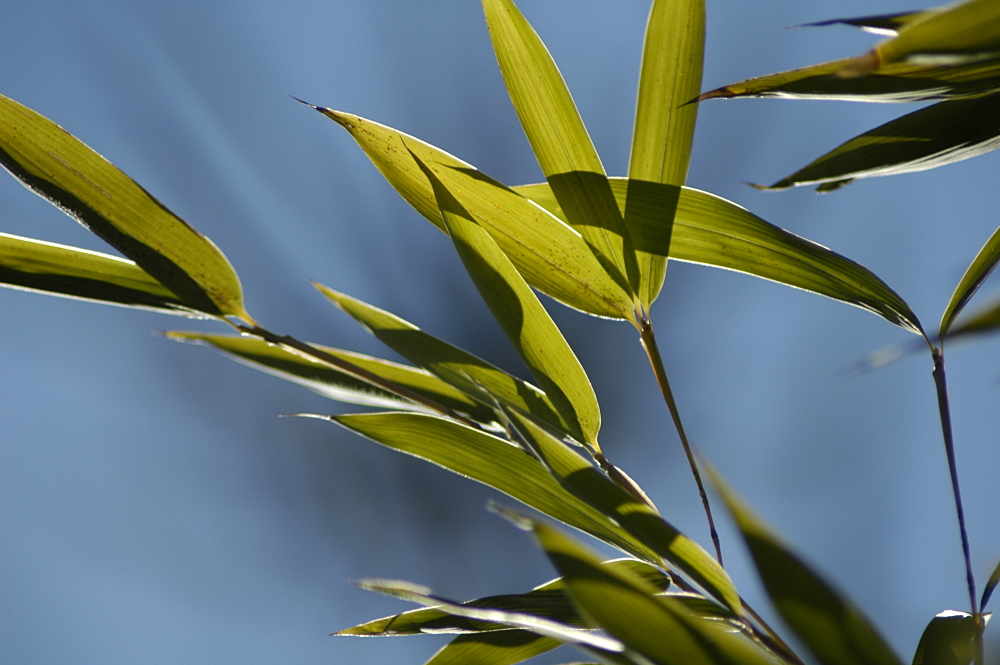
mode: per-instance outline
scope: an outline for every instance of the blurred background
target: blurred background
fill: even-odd
[[[406,578],[458,599],[525,590],[554,576],[529,537],[483,510],[495,492],[316,420],[279,419],[279,414],[353,410],[214,354],[157,336],[167,329],[224,330],[217,325],[0,289],[0,662],[25,664],[420,663],[448,640],[433,636],[379,640],[323,637],[336,630],[408,607],[349,586],[358,577]],[[92,146],[219,245],[240,273],[251,313],[275,332],[392,358],[391,354],[313,290],[309,278],[378,305],[523,376],[525,372],[465,275],[448,239],[406,206],[343,130],[288,95],[375,119],[450,151],[510,185],[542,180],[502,84],[478,1],[314,1],[5,0],[0,28],[0,91],[46,115]],[[848,379],[852,365],[879,347],[917,339],[863,310],[739,274],[673,262],[654,315],[675,393],[692,439],[738,490],[807,557],[865,609],[908,663],[925,624],[940,610],[968,610],[961,555],[928,358],[920,353],[876,372]],[[743,182],[774,182],[851,137],[917,107],[806,101],[709,101],[701,108],[689,183],[737,202],[779,226],[824,244],[873,270],[904,297],[932,330],[964,270],[999,223],[998,153],[926,173],[862,181],[824,197],[804,189],[768,195]],[[603,411],[602,445],[684,532],[709,545],[697,492],[632,327],[590,318],[546,301],[594,381]],[[520,5],[559,63],[609,173],[623,176],[627,167],[647,1],[522,0]],[[917,9],[911,0],[839,0],[835,2],[710,0],[704,88],[864,51],[877,38],[843,27],[784,29],[807,21]],[[948,361],[960,468],[975,566],[982,585],[1000,553],[997,511],[1000,345],[989,339],[951,352]],[[7,176],[0,178],[0,231],[105,251],[103,243]],[[756,607],[767,606],[738,537],[722,516],[729,571]],[[559,650],[539,662],[576,661],[578,654]],[[989,282],[970,310],[998,290]]]

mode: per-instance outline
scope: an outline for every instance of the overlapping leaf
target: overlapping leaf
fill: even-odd
[[[639,540],[693,580],[738,615],[743,611],[738,592],[724,569],[699,545],[688,538],[667,522],[651,507],[611,481],[573,450],[521,415],[513,413],[514,423],[526,443],[564,488],[614,520]]]
[[[742,501],[717,475],[713,475],[713,482],[741,531],[769,597],[786,623],[810,650],[822,665],[900,665],[900,661],[875,628],[855,605],[843,597],[782,544]]]
[[[506,630],[458,636],[434,655],[425,665],[468,665],[472,663],[476,665],[514,665],[552,650],[562,645],[562,641],[520,629],[508,629]]]
[[[440,417],[411,413],[379,413],[337,416],[327,418],[385,446],[426,460],[496,489],[549,516],[592,535],[642,560],[658,564],[660,559],[652,550],[607,517],[560,486],[545,467],[531,455],[505,440]]]
[[[49,294],[195,317],[206,317],[210,313],[201,313],[186,308],[178,297],[131,261],[102,253],[0,233],[0,286],[41,292]]]
[[[914,656],[913,665],[968,665],[972,662],[975,649],[976,627],[975,617],[967,613],[949,610],[938,614],[928,625],[922,635]]]
[[[114,247],[172,292],[185,307],[196,311],[251,320],[244,308],[242,291],[238,277],[226,258],[213,243],[171,212],[136,183],[98,154],[50,120],[6,97],[0,96],[0,163],[30,189],[59,207]]]
[[[355,404],[396,409],[427,410],[398,395],[320,362],[254,337],[171,331],[165,335],[173,340],[202,344],[216,349],[244,364],[303,386],[331,399]],[[488,423],[496,419],[493,410],[469,398],[461,392],[427,371],[373,357],[316,344],[311,344],[314,348],[343,360],[426,397],[455,411],[465,413],[478,422]]]
[[[693,188],[644,183],[638,189],[625,179],[611,178],[612,188],[620,205],[625,205],[626,196],[635,213],[628,216],[630,233],[638,250],[654,253],[669,253],[670,258],[743,272],[829,297],[872,311],[892,323],[915,332],[920,330],[919,321],[908,305],[891,289],[869,270],[826,248],[770,224],[737,205],[722,198]],[[516,187],[517,191],[558,216],[563,214],[546,183]],[[660,216],[672,210],[673,224],[663,224]]]
[[[931,169],[984,154],[1000,147],[1000,93],[977,98],[945,101],[904,116],[858,136],[820,157],[802,169],[764,189],[783,189],[806,184],[835,183],[868,177],[894,175]]]
[[[955,291],[942,317],[939,332],[939,337],[944,338],[948,333],[955,319],[994,269],[1000,260],[1000,229],[998,229],[987,242],[967,270]]]
[[[395,130],[357,116],[321,107],[313,107],[346,129],[399,194],[427,219],[446,232],[430,182],[413,157],[417,156],[445,185],[460,203],[494,239],[530,285],[571,307],[600,316],[628,319],[634,306],[627,292],[610,276],[579,233],[564,223],[471,166],[441,150]]]
[[[611,275],[625,290],[634,291],[639,287],[638,264],[618,207],[608,185],[604,169],[560,72],[540,38],[511,0],[483,0],[483,7],[495,53],[512,102],[544,175],[566,213],[567,220],[588,242]]]
[[[698,94],[701,87],[705,31],[705,13],[704,0],[655,0],[652,5],[645,36],[629,172],[631,186],[642,187],[643,181],[680,186],[685,184],[699,105],[686,103]],[[647,310],[662,288],[667,262],[666,256],[636,250],[641,280],[638,296]],[[671,210],[667,209],[658,216],[664,226],[672,223]],[[623,212],[627,228],[631,223],[628,217],[637,213],[626,203]]]
[[[416,326],[390,313],[317,283],[317,288],[335,304],[390,348],[413,364],[423,368],[485,406],[492,408],[495,400],[530,413],[549,425],[582,441],[584,435],[574,423],[563,421],[548,396],[538,388],[509,374],[473,355],[426,333]]]
[[[527,283],[489,234],[478,225],[444,185],[428,170],[427,174],[434,188],[442,216],[461,260],[484,300],[510,341],[565,423],[582,434],[583,440],[598,450],[597,440],[601,419],[597,398],[582,366],[557,327]]]

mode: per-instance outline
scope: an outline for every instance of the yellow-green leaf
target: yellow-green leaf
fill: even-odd
[[[983,595],[980,604],[980,609],[984,610],[991,598],[993,592],[1000,582],[1000,561],[992,573],[984,589]]]
[[[869,270],[826,248],[768,223],[741,207],[720,197],[693,188],[646,183],[637,188],[625,179],[611,178],[612,187],[620,205],[625,205],[626,196],[637,211],[629,217],[631,225],[630,232],[639,250],[666,255],[673,259],[714,266],[746,273],[829,297],[872,311],[892,323],[916,333],[921,330],[919,321],[906,302]],[[547,184],[518,186],[516,190],[558,216],[562,214]],[[669,213],[674,223],[665,225],[659,217]]]
[[[4,286],[56,295],[193,317],[206,318],[209,313],[202,313],[186,308],[178,297],[131,261],[102,253],[0,233],[0,286]]]
[[[970,265],[956,289],[942,317],[939,332],[939,337],[944,338],[948,333],[955,319],[1000,261],[1000,228],[990,238]]]
[[[640,77],[635,125],[628,177],[638,185],[645,181],[681,186],[686,182],[698,108],[697,104],[687,104],[700,91],[704,56],[705,14],[704,0],[654,0],[646,29]],[[641,279],[639,291],[640,301],[647,310],[662,288],[667,262],[665,256],[637,251]],[[628,218],[632,211],[626,202],[623,214],[629,227]]]
[[[254,337],[173,331],[165,333],[168,338],[178,341],[200,344],[214,348],[246,365],[303,386],[325,397],[343,402],[384,408],[416,410],[426,412],[426,408],[411,402],[403,397],[318,361],[304,356]],[[378,376],[424,396],[457,412],[465,413],[478,422],[489,423],[497,419],[493,410],[474,401],[452,386],[424,370],[361,354],[311,343],[313,348],[346,361]]]
[[[972,662],[975,650],[976,622],[973,616],[964,612],[949,610],[935,616],[928,625],[922,635],[914,656],[913,665],[968,665]]]
[[[566,224],[473,167],[441,150],[403,133],[357,116],[319,107],[313,107],[348,130],[379,170],[405,200],[426,218],[447,234],[429,179],[413,159],[415,154],[440,179],[483,228],[487,230],[530,285],[569,306],[595,315],[629,320],[633,307],[631,299],[624,289],[610,276],[579,233]]]
[[[0,163],[27,187],[63,210],[130,259],[176,295],[183,305],[193,310],[252,321],[244,309],[242,289],[237,275],[224,255],[213,243],[171,212],[135,182],[90,148],[48,119],[10,99],[0,96]]]
[[[515,665],[529,659],[552,650],[562,645],[562,641],[538,635],[526,630],[508,629],[499,631],[459,636],[436,653],[425,665]]]
[[[623,288],[633,291],[639,286],[638,264],[619,210],[607,182],[605,171],[568,89],[553,59],[537,34],[511,0],[483,0],[483,6],[494,50],[512,102],[541,168],[566,214],[567,220],[587,241],[609,272]]]
[[[1000,301],[996,301],[980,309],[949,329],[946,339],[953,339],[957,337],[991,332],[1000,327]]]
[[[713,483],[740,529],[770,599],[786,623],[810,650],[821,665],[900,665],[900,661],[872,624],[854,604],[844,598],[779,541],[770,530],[723,481],[717,474],[712,474]]]
[[[569,429],[582,435],[582,440],[598,449],[597,438],[601,421],[598,402],[585,371],[559,330],[527,283],[489,234],[480,226],[428,169],[427,174],[433,185],[442,215],[456,249],[467,271],[499,324]]]

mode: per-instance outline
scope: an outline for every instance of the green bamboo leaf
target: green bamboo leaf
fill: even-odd
[[[375,413],[324,417],[389,448],[424,459],[456,473],[492,487],[545,514],[604,541],[642,560],[659,564],[658,556],[617,524],[561,487],[538,460],[508,441],[440,417],[413,413]]]
[[[629,217],[630,231],[638,250],[669,255],[671,259],[714,266],[746,273],[832,298],[873,312],[894,324],[918,334],[921,329],[919,321],[908,305],[891,289],[869,270],[826,248],[768,223],[741,207],[720,197],[692,188],[645,183],[638,189],[625,179],[611,178],[612,188],[621,206],[627,198],[637,212]],[[558,216],[563,214],[546,183],[516,187],[517,191]],[[662,224],[657,217],[672,209],[673,224]]]
[[[919,11],[917,12],[907,12],[855,18],[835,19],[805,24],[801,27],[813,27],[843,24],[860,28],[865,31],[875,34],[896,35],[902,26],[926,14],[926,12]]]
[[[861,178],[892,175],[928,170],[981,155],[1000,147],[1000,124],[996,120],[1000,107],[1000,92],[979,98],[945,101],[904,116],[858,136],[820,157],[802,169],[770,186],[758,189],[775,190],[809,184],[849,182]]]
[[[98,154],[50,120],[6,97],[0,96],[0,163],[31,190],[54,204],[118,250],[176,295],[186,308],[215,315],[233,316],[252,322],[244,307],[240,282],[230,263],[213,243],[171,212],[131,179]]]
[[[993,592],[1000,582],[1000,563],[999,561],[996,567],[990,577],[984,589],[980,606],[981,612],[987,606]]]
[[[313,107],[346,129],[399,194],[427,219],[447,234],[430,181],[412,156],[416,155],[440,179],[458,200],[491,235],[530,285],[566,305],[594,315],[625,319],[631,319],[633,304],[627,292],[610,276],[579,233],[566,224],[468,164],[413,137],[360,117],[321,107]]]
[[[769,597],[786,623],[810,650],[821,665],[900,665],[900,661],[870,622],[854,604],[844,598],[779,541],[717,474],[711,473],[713,483],[741,531]]]
[[[922,635],[914,656],[913,665],[968,665],[972,662],[975,649],[976,627],[975,617],[967,613],[949,610],[940,613],[931,620]]]
[[[702,79],[705,27],[705,13],[704,0],[658,0],[653,3],[646,31],[640,77],[635,126],[628,177],[638,186],[645,181],[681,186],[686,181],[695,127],[698,105],[686,103],[698,94]],[[636,252],[641,278],[639,293],[640,301],[647,310],[662,289],[667,263],[665,256],[644,252]],[[627,203],[623,212],[627,228],[634,212]],[[663,216],[663,223],[672,218]]]
[[[492,408],[495,400],[530,413],[552,427],[582,441],[582,431],[571,422],[563,421],[547,395],[537,387],[513,376],[475,356],[426,333],[414,325],[390,313],[316,283],[319,291],[387,346],[410,362],[428,371],[485,406]]]
[[[338,632],[337,636],[395,636],[434,633],[456,633],[461,634],[510,629],[504,625],[456,616],[435,608],[421,608],[367,622]],[[507,611],[528,613],[579,628],[595,628],[577,613],[565,591],[563,578],[556,578],[524,594],[483,597],[462,604],[474,607],[501,609]],[[670,584],[670,578],[655,566],[639,560],[626,558],[606,561],[602,565],[617,570],[625,570],[644,579],[663,592]]]
[[[615,521],[636,538],[694,581],[737,614],[742,614],[742,606],[738,592],[724,569],[699,545],[685,536],[663,519],[657,511],[613,482],[565,444],[522,415],[513,412],[513,422],[526,443],[564,488]]]
[[[698,97],[697,101],[719,98],[754,97],[773,97],[795,99],[819,99],[873,102],[910,102],[967,97],[1000,91],[1000,57],[961,65],[928,65],[902,62],[888,65],[866,76],[844,78],[834,75],[854,61],[849,58],[750,79],[709,91]]]
[[[992,332],[1000,327],[1000,301],[996,301],[972,313],[965,320],[950,328],[946,339],[953,339],[958,337]]]
[[[500,631],[459,636],[436,653],[425,665],[515,665],[529,659],[552,650],[562,645],[562,641],[538,635],[527,630],[509,629]]]
[[[102,253],[0,233],[0,286],[40,292],[47,294],[157,311],[165,313],[200,318],[209,318],[206,314],[187,309],[178,297],[131,261]]]
[[[605,171],[568,89],[555,63],[540,38],[511,0],[482,0],[483,7],[495,53],[512,102],[544,175],[566,213],[569,224],[583,236],[617,282],[631,293],[639,287],[638,264],[618,207],[608,185]]]
[[[530,371],[547,395],[561,417],[575,431],[580,431],[585,442],[598,449],[597,440],[601,419],[597,398],[582,366],[557,327],[527,283],[490,235],[479,225],[428,169],[427,174],[433,185],[442,215],[456,249],[467,271],[496,319]]]
[[[735,665],[776,664],[780,662],[743,634],[719,622],[705,620],[672,598],[656,595],[656,590],[636,577],[602,567],[596,555],[553,527],[537,521],[515,518],[532,530],[554,566],[565,579],[567,589],[580,610],[607,633],[656,665]]]
[[[938,336],[944,339],[957,316],[989,276],[1000,260],[1000,229],[998,229],[986,243],[967,270],[955,291],[942,317]]]
[[[298,354],[255,337],[208,334],[193,332],[171,331],[164,334],[170,339],[203,345],[213,348],[248,366],[303,386],[327,398],[348,403],[392,409],[403,409],[426,412],[425,408],[387,390],[370,384],[318,361]],[[488,423],[496,420],[495,411],[474,401],[452,386],[424,370],[361,354],[315,344],[310,345],[316,349],[351,363],[382,378],[405,387],[455,411],[467,414],[477,422]]]

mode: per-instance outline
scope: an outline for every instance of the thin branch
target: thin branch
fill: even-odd
[[[754,628],[754,633],[756,637],[768,647],[772,651],[781,655],[791,662],[797,665],[805,665],[804,663],[770,625],[741,597],[741,602],[744,608],[747,612],[759,625],[763,632]]]
[[[723,562],[720,540],[713,517],[709,501],[694,454],[692,447],[686,435],[674,397],[671,390],[661,356],[656,341],[652,323],[646,316],[642,316],[639,325],[642,344],[645,350],[654,374],[668,408],[690,466],[692,474],[697,485],[706,515],[718,562],[721,566]]]

